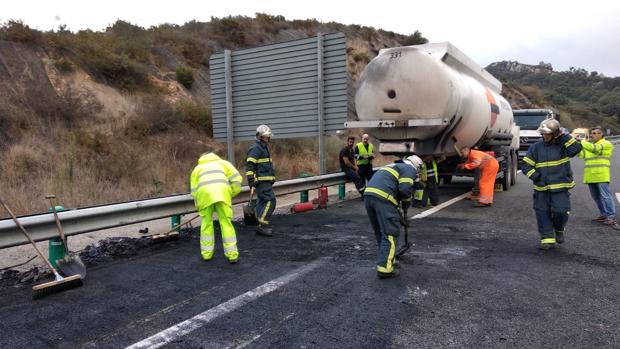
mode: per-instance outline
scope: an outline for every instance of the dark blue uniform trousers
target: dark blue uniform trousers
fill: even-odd
[[[393,271],[397,244],[400,231],[400,215],[396,206],[389,202],[371,195],[364,195],[365,207],[377,240],[378,246],[378,250],[377,271],[381,273],[392,273]]]
[[[538,228],[541,238],[541,243],[555,243],[555,232],[563,233],[567,222],[570,211],[570,194],[568,190],[554,192],[546,191],[534,191],[533,198],[533,207],[536,214]]]
[[[269,219],[274,211],[276,204],[276,199],[275,194],[272,187],[272,183],[268,182],[260,182],[256,184],[255,188],[257,196],[257,205],[256,209],[257,213],[257,217],[260,224],[269,224]]]

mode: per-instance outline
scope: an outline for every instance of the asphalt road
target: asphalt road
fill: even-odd
[[[138,343],[145,346],[160,343],[166,348],[310,348],[451,347],[620,348],[620,232],[590,221],[597,212],[586,187],[580,183],[572,192],[572,210],[565,244],[553,251],[539,251],[530,182],[521,174],[516,185],[506,192],[497,193],[492,208],[475,208],[464,199],[423,219],[413,220],[409,235],[417,244],[401,260],[401,276],[383,281],[375,276],[376,245],[361,200],[351,200],[309,213],[274,217],[275,237],[258,238],[249,227],[238,226],[240,264],[226,264],[218,237],[216,257],[212,262],[200,261],[197,234],[155,247],[138,249],[131,255],[93,264],[82,287],[32,301],[29,286],[0,289],[0,348],[122,348]],[[470,182],[457,182],[440,190],[444,201],[469,191]],[[574,159],[573,166],[577,180],[581,180],[582,161]],[[614,164],[620,163],[620,154],[615,153]],[[612,186],[620,190],[620,181],[616,179]]]

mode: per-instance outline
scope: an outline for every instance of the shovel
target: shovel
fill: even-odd
[[[404,210],[401,214],[401,224],[404,228],[404,232],[405,240],[404,244],[396,253],[396,258],[400,257],[408,251],[413,245],[413,243],[408,241],[408,224],[407,220],[408,216],[407,214],[407,210]]]
[[[68,250],[67,241],[57,213],[56,208],[53,201],[56,198],[55,195],[46,195],[45,198],[49,200],[56,222],[60,237],[63,242],[64,247],[66,253],[64,258],[56,260],[57,267],[64,275],[68,276],[75,275],[79,275],[83,279],[86,275],[86,268],[83,262],[78,255]]]
[[[249,203],[243,206],[244,224],[247,226],[254,225],[258,225],[258,220],[256,214],[256,208],[254,203],[252,199],[253,199],[253,195],[255,190],[254,186],[252,189],[251,187],[251,193]]]

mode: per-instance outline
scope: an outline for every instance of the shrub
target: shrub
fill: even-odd
[[[370,62],[370,58],[369,57],[366,53],[360,52],[361,53],[356,53],[353,57],[354,61],[357,63],[367,64]]]
[[[424,38],[420,32],[416,30],[413,34],[406,36],[401,42],[402,45],[407,46],[413,45],[424,44],[428,43],[428,39]]]
[[[191,68],[183,66],[178,66],[176,69],[176,78],[178,82],[182,84],[185,88],[190,89],[195,80],[194,77],[193,71]]]
[[[61,73],[66,74],[73,72],[75,69],[73,64],[68,60],[64,58],[57,59],[59,60],[54,61],[54,65]]]
[[[3,40],[24,43],[30,43],[39,44],[43,42],[43,36],[41,32],[32,29],[20,21],[10,20],[4,24],[0,25],[0,39]]]

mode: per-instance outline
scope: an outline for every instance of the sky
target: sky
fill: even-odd
[[[0,24],[10,20],[22,20],[25,24],[40,30],[52,30],[63,24],[73,31],[83,29],[102,30],[119,19],[147,28],[151,26],[166,23],[182,24],[190,20],[209,21],[211,17],[220,17],[240,15],[253,17],[257,12],[284,16],[287,20],[315,18],[320,21],[369,26],[402,34],[410,34],[418,30],[431,42],[449,41],[483,67],[495,61],[510,60],[528,64],[551,63],[557,72],[574,67],[602,73],[608,76],[620,76],[620,1],[596,0],[573,2],[542,0],[496,1],[480,0],[459,1],[401,0],[380,1],[292,0],[242,0],[198,1],[180,0],[168,1],[70,0],[3,0],[0,9]]]

